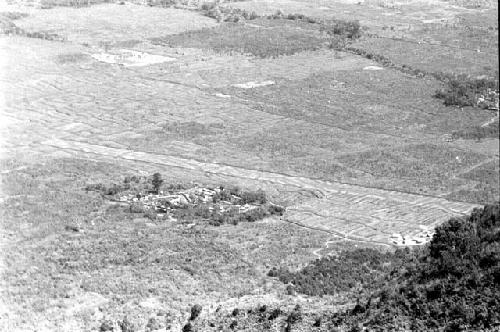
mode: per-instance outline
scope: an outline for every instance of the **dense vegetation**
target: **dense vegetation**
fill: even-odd
[[[495,100],[493,99],[498,99],[498,93],[494,94],[499,90],[499,85],[498,80],[486,79],[472,79],[464,75],[463,75],[448,79],[447,85],[446,89],[437,91],[435,97],[439,98],[444,100],[444,104],[448,106],[452,105],[461,106],[476,106],[484,108],[488,108],[494,106]],[[488,98],[493,100],[488,102]]]
[[[438,227],[432,241],[424,253],[416,260],[409,260],[382,289],[369,297],[366,304],[359,304],[349,312],[335,315],[333,319],[336,324],[355,326],[361,321],[371,330],[403,330],[426,331],[441,328],[447,331],[484,330],[500,330],[500,204],[486,206],[482,209],[477,209],[467,219],[453,219]]]
[[[296,272],[291,272],[286,269],[278,269],[274,268],[268,272],[268,276],[277,277],[285,284],[290,284],[297,292],[314,296],[333,295],[341,291],[348,291],[354,288],[366,290],[375,289],[380,286],[384,279],[395,267],[400,267],[407,253],[399,249],[396,253],[389,252],[385,253],[372,249],[361,249],[351,251],[343,251],[337,256],[324,257],[315,261],[308,266],[301,270]]]
[[[394,253],[383,253],[369,249],[361,249],[342,253],[337,257],[326,257],[316,261],[298,272],[290,272],[284,269],[274,269],[269,272],[269,276],[278,277],[283,283],[294,284],[296,291],[310,295],[334,294],[339,291],[354,291],[358,298],[356,306],[347,312],[336,313],[328,319],[332,326],[342,327],[352,331],[361,331],[363,327],[371,331],[464,331],[468,330],[495,331],[500,330],[500,203],[475,210],[469,217],[461,219],[454,218],[437,228],[434,237],[428,246],[416,251],[398,250]]]

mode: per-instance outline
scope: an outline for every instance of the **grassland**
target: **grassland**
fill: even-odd
[[[307,50],[312,50],[319,49],[325,41],[319,36],[311,35],[311,32],[303,31],[293,26],[287,25],[267,26],[263,28],[234,23],[226,23],[215,28],[207,29],[168,36],[161,38],[154,39],[152,43],[172,47],[177,47],[207,49],[213,50],[217,52],[237,52],[245,54],[250,54],[259,57],[276,57],[282,55],[288,55]]]

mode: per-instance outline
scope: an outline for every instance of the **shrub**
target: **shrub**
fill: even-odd
[[[215,4],[213,3],[203,3],[201,6],[201,10],[206,11],[208,11],[212,9],[213,7],[214,9]]]
[[[135,176],[126,176],[124,179],[123,183],[127,184],[130,183],[134,183],[138,184],[140,181],[140,177],[138,177],[134,175]]]
[[[271,203],[268,207],[268,212],[272,215],[278,215],[282,216],[284,214],[285,210],[285,208],[284,207],[272,204]]]
[[[100,183],[96,184],[90,184],[85,187],[85,190],[88,191],[104,192],[108,189],[107,188],[104,184]]]
[[[129,205],[129,213],[145,213],[146,211],[146,210],[142,204],[138,203],[134,203]]]
[[[86,186],[85,189],[87,191],[94,191],[99,192],[104,195],[115,195],[123,191],[131,189],[130,188],[130,184],[126,183],[122,185],[112,184],[112,185],[108,187],[101,183],[97,183],[99,184],[91,184]]]
[[[198,304],[197,304],[191,307],[191,315],[189,319],[190,320],[195,320],[200,314],[202,310],[202,306]]]
[[[179,183],[175,184],[170,184],[166,189],[170,192],[174,192],[184,190],[188,188],[184,185]]]
[[[127,316],[125,316],[122,321],[119,321],[118,324],[121,329],[122,332],[135,332],[135,329],[131,322],[129,320]]]
[[[108,320],[104,320],[101,324],[99,328],[99,331],[103,332],[112,331],[114,330],[114,325],[112,321]]]
[[[160,188],[162,184],[164,181],[160,173],[154,173],[153,175],[152,182],[154,189],[157,192],[155,193],[159,193]]]
[[[231,202],[232,200],[232,195],[230,191],[221,187],[221,190],[214,195],[212,199],[214,204],[218,202],[223,201]]]
[[[187,322],[184,326],[182,330],[182,332],[193,332],[193,327],[191,323],[192,322]]]
[[[241,204],[251,204],[255,203],[256,204],[264,204],[268,201],[266,197],[265,192],[259,189],[258,191],[254,192],[244,192],[240,194],[241,200]]]
[[[343,20],[336,20],[332,23],[327,23],[323,24],[320,30],[330,36],[338,35],[350,39],[358,39],[361,35],[361,27],[359,21],[355,20],[351,20],[347,21]]]
[[[288,14],[286,18],[290,20],[301,20],[305,18],[305,15],[301,14]]]
[[[320,28],[320,32],[325,32],[330,39],[330,48],[335,49],[344,49],[346,46],[349,40],[353,40],[359,38],[361,35],[361,29],[359,21],[352,21],[336,20],[332,23],[324,23]]]
[[[277,308],[273,310],[272,310],[268,318],[268,320],[274,320],[276,319],[283,313],[281,309]]]
[[[281,19],[285,17],[285,15],[282,11],[278,9],[275,13],[268,17],[268,18],[273,19]]]
[[[293,324],[302,320],[302,309],[300,305],[298,304],[297,304],[289,315],[287,319],[287,323],[288,322],[291,324]]]

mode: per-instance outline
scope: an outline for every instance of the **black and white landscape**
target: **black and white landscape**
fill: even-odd
[[[0,3],[0,331],[116,331],[120,332],[301,331],[500,331],[500,226],[498,1],[492,0],[145,0],[7,0]]]

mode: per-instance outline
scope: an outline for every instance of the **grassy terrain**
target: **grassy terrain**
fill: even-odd
[[[498,175],[499,169],[499,165],[498,161],[494,160],[474,168],[468,172],[459,176],[473,182],[470,187],[466,189],[461,189],[454,192],[448,196],[452,199],[459,197],[464,198],[470,201],[476,201],[482,203],[487,203],[496,201],[500,195],[500,184]]]
[[[462,148],[443,139],[445,135],[456,135],[467,128],[478,127],[492,116],[490,111],[467,107],[462,110],[444,105],[432,95],[442,84],[431,78],[415,78],[393,70],[372,71],[354,70],[341,70],[311,75],[301,80],[279,80],[273,85],[249,89],[228,87],[215,90],[231,97],[231,113],[225,110],[212,114],[205,112],[203,118],[182,122],[168,121],[160,123],[161,129],[145,133],[147,138],[127,139],[129,144],[137,149],[159,153],[179,151],[182,156],[244,167],[252,166],[265,170],[283,172],[288,174],[320,178],[420,193],[437,194],[448,194],[470,180],[454,177],[463,170],[478,164],[490,156],[483,151]],[[210,106],[211,100],[202,100]],[[459,199],[471,199],[467,195]]]
[[[75,307],[75,303],[97,293],[105,300],[99,305],[105,317],[118,321],[128,314],[135,325],[144,327],[148,320],[159,312],[167,310],[180,320],[190,304],[219,301],[251,294],[273,294],[281,288],[265,276],[271,266],[284,265],[296,270],[310,259],[310,248],[319,247],[325,239],[323,235],[273,220],[267,222],[213,227],[202,219],[154,222],[119,205],[108,205],[99,193],[83,190],[87,184],[98,182],[121,182],[127,170],[105,164],[66,159],[3,175],[2,228],[4,233],[16,234],[16,245],[5,249],[3,257],[7,266],[2,272],[3,284],[9,288],[2,287],[2,298],[12,305],[12,310],[29,310],[37,314],[27,323],[37,325],[38,314]],[[60,324],[64,321],[73,321],[87,328],[99,326],[102,322],[93,312],[94,308],[91,303],[65,318],[57,315],[49,318],[50,324]],[[152,298],[160,300],[154,309],[142,307],[136,303]],[[14,330],[17,322],[11,321]]]
[[[486,126],[473,126],[456,131],[452,133],[452,138],[457,139],[461,138],[464,139],[470,139],[479,140],[487,138],[495,138],[499,137],[499,121],[495,121],[490,124]]]
[[[219,52],[238,52],[246,54],[251,54],[258,57],[276,57],[282,55],[288,55],[307,50],[312,50],[320,48],[324,41],[318,36],[311,35],[311,32],[303,31],[290,25],[278,25],[277,27],[269,26],[262,28],[246,25],[231,23],[225,23],[217,27],[189,32],[153,39],[153,43],[173,47],[182,47],[206,49],[210,49]]]
[[[368,53],[380,55],[385,57],[395,64],[404,65],[419,69],[428,72],[442,72],[456,74],[465,74],[474,76],[485,75],[492,77],[498,74],[497,56],[491,47],[492,53],[479,53],[474,49],[470,49],[458,50],[452,47],[445,47],[439,44],[419,43],[411,41],[386,38],[367,38],[354,43],[352,47],[361,49]],[[488,38],[495,38],[492,35]]]

